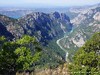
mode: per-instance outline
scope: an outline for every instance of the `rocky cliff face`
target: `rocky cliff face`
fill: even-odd
[[[74,28],[73,32],[68,35],[68,36],[63,38],[60,42],[61,46],[66,50],[68,50],[69,54],[69,58],[71,58],[75,52],[79,47],[83,46],[87,39],[89,39],[92,35],[93,34],[96,32],[100,32],[100,7],[95,7],[97,8],[92,8],[87,11],[87,10],[81,13],[75,18],[71,21],[73,24],[75,28]]]
[[[77,17],[72,20],[72,22],[75,26],[82,25],[89,25],[90,23],[94,23],[93,22],[98,20],[100,16],[99,17],[100,11],[100,7],[95,7],[97,8],[93,8],[86,10],[85,10],[78,15]]]
[[[94,20],[95,20],[100,22],[100,12],[98,12],[93,16]]]
[[[51,40],[56,37],[61,37],[59,36],[64,35],[64,33],[66,33],[70,32],[72,28],[72,23],[71,25],[69,17],[62,13],[60,14],[57,12],[55,12],[51,14],[47,14],[40,12],[35,12],[37,13],[33,13],[19,19],[18,20],[19,23],[23,29],[25,35],[26,34],[31,35],[35,35],[40,41],[44,42],[48,40]]]
[[[44,13],[40,12],[36,12],[31,14],[30,14],[23,17],[19,19],[12,19],[8,17],[1,15],[0,17],[0,21],[4,23],[5,26],[10,33],[12,33],[12,35],[18,38],[25,34],[33,36],[36,36],[37,37],[39,41],[44,42],[50,40],[51,40],[56,37],[59,37],[65,33],[70,32],[72,28],[72,23],[71,25],[69,17],[62,13],[60,14],[57,12],[56,12],[49,14]]]
[[[6,27],[7,31],[13,35],[15,37],[13,38],[18,37],[19,37],[19,34],[21,36],[23,32],[23,30],[21,26],[19,24],[17,19],[15,19],[2,15],[0,15],[0,21],[3,25],[4,26]]]

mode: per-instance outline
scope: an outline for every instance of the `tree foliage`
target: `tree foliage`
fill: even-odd
[[[74,61],[69,67],[72,75],[100,75],[100,33],[95,33],[90,40],[87,41],[84,46],[79,49],[75,55],[73,59],[74,59]]]
[[[35,37],[31,37],[26,35],[22,37],[22,38],[15,41],[7,41],[6,38],[2,37],[0,37],[0,74],[7,75],[4,73],[9,73],[18,71],[19,70],[28,70],[32,65],[32,64],[40,58],[41,50],[41,49],[38,42],[36,41]]]

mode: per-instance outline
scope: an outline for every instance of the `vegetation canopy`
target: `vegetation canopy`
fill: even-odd
[[[75,55],[73,59],[74,59],[74,61],[69,67],[70,70],[72,75],[100,75],[100,31],[99,33],[95,33],[90,40],[87,41],[84,46],[79,49]]]
[[[33,64],[33,63],[39,59],[41,54],[41,49],[38,42],[36,41],[35,37],[33,37],[25,35],[25,36],[22,37],[22,38],[15,41],[7,41],[5,37],[0,37],[0,74],[5,75],[9,74],[10,75],[15,73],[19,70],[29,70],[30,68]]]

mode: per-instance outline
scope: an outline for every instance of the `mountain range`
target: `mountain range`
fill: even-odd
[[[68,59],[72,61],[72,58],[75,53],[79,47],[83,46],[86,41],[96,32],[100,32],[100,4],[92,6],[77,8],[70,8],[69,12],[65,12],[63,13],[59,12],[55,12],[47,13],[41,12],[25,11],[21,11],[23,12],[17,11],[21,13],[21,17],[16,19],[12,17],[11,19],[11,17],[13,14],[10,13],[11,16],[9,17],[7,17],[9,14],[7,11],[6,14],[0,15],[0,36],[4,36],[9,40],[14,40],[18,39],[24,35],[26,35],[35,36],[37,39],[41,44],[43,49],[43,53],[41,58],[40,61],[41,62],[36,63],[37,65],[42,63],[42,65],[52,65],[50,66],[58,65],[61,63],[65,62],[66,52],[68,53]],[[59,44],[58,46],[57,44],[57,39]],[[65,50],[63,50],[59,48],[63,48]],[[16,16],[18,17],[16,13]],[[71,21],[70,19],[71,17]]]
[[[70,23],[70,18],[64,13],[60,13],[56,12],[48,14],[47,13],[39,12],[36,12],[29,14],[17,19],[16,19],[2,15],[0,15],[0,36],[4,36],[9,40],[14,40],[18,39],[24,35],[26,35],[35,36],[39,42],[41,42],[43,49],[43,53],[42,57],[40,61],[41,61],[42,65],[46,63],[52,63],[53,61],[54,65],[57,64],[59,64],[59,62],[63,62],[64,60],[64,55],[65,55],[64,53],[59,47],[56,43],[56,40],[60,38],[71,31],[73,26],[71,22]]]

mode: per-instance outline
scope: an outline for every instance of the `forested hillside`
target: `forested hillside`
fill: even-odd
[[[76,53],[73,58],[74,59],[72,63],[71,63],[69,67],[71,74],[72,75],[100,75],[100,32],[96,33],[90,38],[92,39],[90,39],[80,48],[79,49]]]

